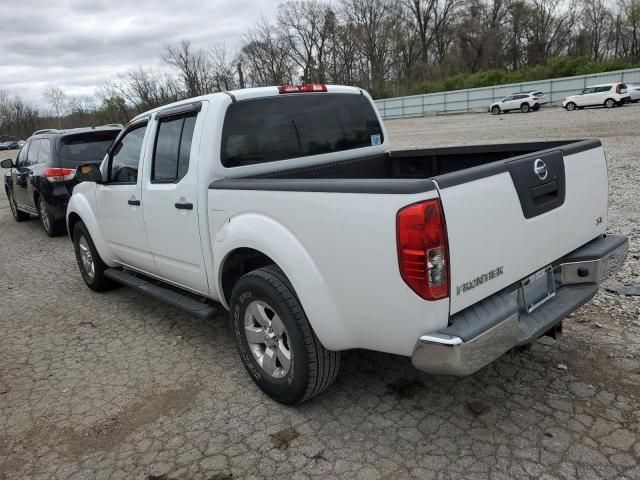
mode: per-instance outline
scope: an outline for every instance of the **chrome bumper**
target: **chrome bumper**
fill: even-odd
[[[558,324],[568,315],[590,300],[597,292],[600,283],[620,269],[626,259],[628,251],[628,238],[619,236],[607,236],[592,241],[553,264],[557,295],[530,314],[523,309],[518,289],[500,292],[452,317],[450,326],[440,331],[421,336],[414,347],[412,362],[415,367],[428,373],[467,376],[490,363],[515,347],[531,343]]]

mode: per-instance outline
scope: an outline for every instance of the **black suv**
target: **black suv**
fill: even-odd
[[[5,187],[14,219],[19,222],[29,219],[31,215],[39,217],[44,230],[50,237],[64,233],[66,208],[76,182],[74,177],[76,167],[82,164],[101,162],[112,142],[121,130],[120,126],[109,126],[66,130],[41,130],[34,133],[21,149],[15,162],[9,159],[2,161],[0,166],[10,169],[5,175]]]

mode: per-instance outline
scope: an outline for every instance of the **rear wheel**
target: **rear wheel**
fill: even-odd
[[[256,384],[267,394],[281,403],[292,404],[303,402],[324,391],[335,379],[339,371],[340,353],[325,349],[316,336],[290,283],[282,271],[275,266],[267,266],[248,273],[239,280],[233,289],[230,304],[230,314],[237,347],[244,366]]]
[[[494,115],[499,115],[500,113],[500,108],[498,106],[494,106],[493,108],[492,106],[491,113]]]
[[[61,222],[56,220],[49,210],[49,209],[46,203],[42,198],[43,197],[38,197],[37,202],[38,212],[40,219],[42,227],[46,234],[51,237],[57,236],[63,233],[64,226]]]
[[[610,98],[604,102],[605,109],[606,108],[612,108],[616,106],[616,101]]]
[[[520,109],[522,113],[529,113],[530,111],[530,107],[528,103],[525,103],[521,105]]]
[[[7,191],[8,200],[9,202],[11,211],[15,221],[18,222],[22,222],[27,220],[30,218],[29,214],[22,211],[18,210],[15,200],[11,191]]]
[[[73,240],[75,253],[80,272],[85,282],[89,288],[95,291],[104,291],[114,287],[115,283],[103,274],[108,267],[102,260],[98,252],[84,223],[80,221],[73,227]]]
[[[570,103],[567,103],[566,108],[568,111],[572,111],[576,109],[576,104],[572,102],[568,102]]]

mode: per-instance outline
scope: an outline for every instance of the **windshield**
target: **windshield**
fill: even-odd
[[[93,132],[67,136],[62,138],[59,156],[61,164],[73,164],[77,165],[85,163],[98,162],[102,160],[112,142],[120,131],[117,130],[111,130],[102,132]]]
[[[236,102],[230,105],[226,113],[222,134],[221,161],[226,168],[328,153],[378,145],[384,142],[382,129],[372,105],[364,95],[350,94],[308,93],[284,95]]]

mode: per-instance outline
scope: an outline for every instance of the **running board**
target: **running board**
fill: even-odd
[[[200,318],[207,320],[211,320],[217,317],[219,312],[217,308],[194,299],[187,295],[176,292],[170,289],[161,287],[139,276],[114,268],[110,268],[104,271],[105,276],[119,283],[137,290],[156,299],[178,308]]]

